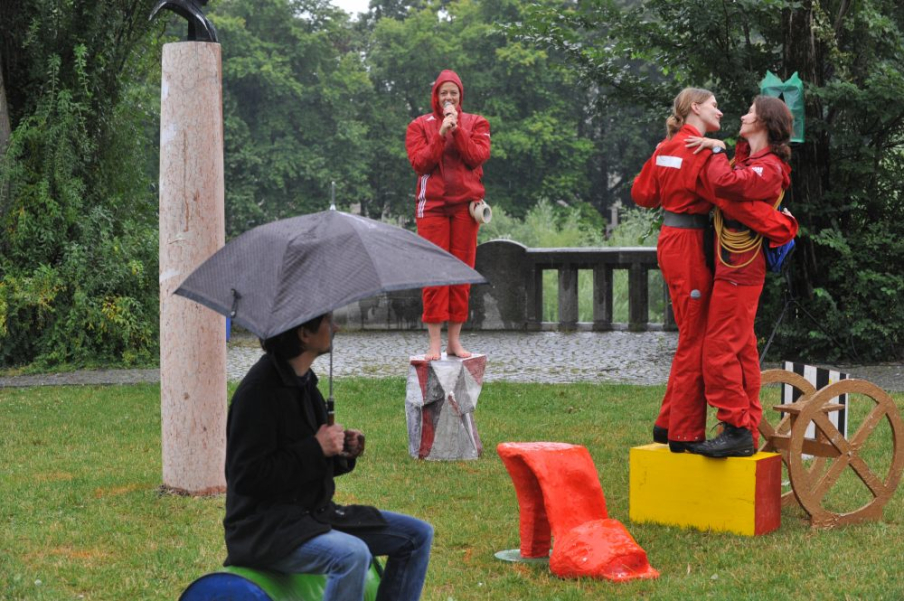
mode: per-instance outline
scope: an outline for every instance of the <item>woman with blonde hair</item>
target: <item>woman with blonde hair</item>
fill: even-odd
[[[653,429],[654,442],[668,443],[672,452],[682,452],[689,449],[691,443],[704,440],[706,414],[701,359],[713,275],[704,256],[704,240],[712,204],[705,199],[700,174],[712,152],[696,153],[686,146],[686,139],[719,130],[722,115],[713,92],[698,88],[685,88],[674,99],[672,113],[666,121],[667,137],[658,146],[633,183],[632,198],[639,205],[646,208],[663,207],[663,222],[657,245],[657,257],[662,274],[668,288],[679,336],[665,395]]]

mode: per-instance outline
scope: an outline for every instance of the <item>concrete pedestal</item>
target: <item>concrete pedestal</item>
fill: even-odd
[[[473,417],[482,386],[487,356],[478,354],[465,359],[449,357],[444,353],[440,360],[426,362],[422,356],[411,357],[406,392],[406,416],[409,439],[409,454],[415,458],[431,460],[467,460],[476,459],[482,454],[482,446]]]
[[[204,307],[172,293],[196,267],[223,246],[225,241],[221,53],[219,44],[203,42],[167,43],[163,49],[161,99],[159,241],[160,323],[160,353],[163,483],[167,488],[192,494],[211,494],[225,491],[226,366],[225,323],[223,317]]]

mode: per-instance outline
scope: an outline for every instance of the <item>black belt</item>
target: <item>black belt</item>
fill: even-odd
[[[709,222],[709,218],[708,214],[697,214],[675,213],[664,209],[664,215],[663,224],[670,227],[686,229],[705,229]]]

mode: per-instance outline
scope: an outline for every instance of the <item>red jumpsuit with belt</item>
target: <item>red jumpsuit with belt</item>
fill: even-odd
[[[668,429],[668,439],[679,441],[704,440],[706,412],[701,361],[707,314],[712,284],[712,273],[706,264],[703,251],[704,229],[687,229],[662,225],[657,246],[657,257],[661,271],[668,288],[679,333],[678,345],[673,360],[667,387],[656,425]],[[672,138],[662,141],[633,183],[632,198],[638,205],[648,208],[660,207],[673,213],[692,215],[707,215],[712,206],[699,192],[700,175],[709,157],[709,152],[694,153],[685,147],[687,137],[702,135],[695,127],[686,124]]]
[[[744,253],[731,253],[721,250],[716,240],[716,249],[730,266],[742,265],[752,258],[752,262],[742,267],[729,267],[717,258],[703,351],[703,373],[707,403],[717,409],[717,419],[735,426],[751,429],[756,444],[758,438],[758,427],[762,417],[762,409],[759,398],[760,386],[760,370],[754,323],[766,271],[764,254],[760,245]],[[796,220],[777,211],[763,212],[763,206],[772,209],[780,193],[790,185],[790,167],[767,148],[751,156],[746,142],[740,142],[737,147],[734,168],[724,156],[714,156],[707,164],[704,175],[725,218],[740,222],[764,236],[772,246],[779,246],[791,240],[799,230]],[[740,231],[735,227],[728,227],[732,231]],[[769,218],[758,217],[758,213]]]
[[[660,412],[655,422],[657,426],[668,429],[668,439],[678,441],[697,441],[705,439],[706,407],[702,359],[714,275],[706,265],[703,249],[704,229],[685,229],[663,225],[657,245],[657,257],[665,281],[668,287],[679,338]],[[730,217],[747,225],[755,223],[768,229],[780,229],[785,220],[770,206],[760,203],[727,202],[716,197],[712,183],[707,175],[709,162],[729,164],[708,150],[696,153],[684,146],[687,137],[702,135],[695,127],[686,124],[672,138],[662,141],[633,183],[631,196],[638,205],[648,208],[660,207],[675,214],[706,215],[714,202],[723,208],[730,206]]]
[[[409,124],[406,134],[406,148],[409,160],[418,177],[416,188],[416,221],[419,234],[473,267],[476,259],[478,224],[470,214],[470,202],[484,198],[483,171],[482,166],[490,157],[490,124],[481,116],[463,112],[460,107],[464,99],[464,90],[461,80],[454,71],[446,70],[441,72],[434,84],[432,94],[432,113],[417,118]],[[441,323],[447,321],[462,323],[468,320],[470,285],[426,287],[422,290],[423,305],[422,322],[427,323]],[[439,87],[446,82],[453,82],[459,87],[458,127],[444,136],[439,134],[443,119],[443,108],[439,102]]]

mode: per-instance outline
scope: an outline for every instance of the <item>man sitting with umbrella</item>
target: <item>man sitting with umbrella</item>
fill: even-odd
[[[332,424],[311,365],[316,357],[330,351],[335,327],[328,313],[262,341],[265,354],[249,371],[234,394],[227,422],[226,474],[227,488],[225,534],[228,557],[225,564],[268,569],[286,573],[314,573],[328,576],[323,600],[363,600],[367,572],[373,555],[388,556],[377,599],[404,601],[420,599],[428,564],[434,529],[429,524],[409,516],[384,511],[368,506],[340,506],[333,502],[335,476],[352,471],[364,450],[364,436],[356,430],[346,430],[339,424]]]
[[[420,598],[432,543],[432,526],[413,518],[362,506],[341,507],[333,503],[334,476],[351,471],[364,448],[364,435],[333,425],[310,365],[317,356],[331,351],[332,309],[384,292],[429,286],[487,283],[482,276],[460,260],[410,231],[355,215],[331,210],[268,223],[237,236],[194,270],[174,292],[222,314],[260,338],[266,354],[251,368],[235,393],[228,416],[226,460],[227,500],[224,524],[228,557],[225,564],[271,569],[284,572],[327,574],[326,599],[362,599],[366,574],[372,554],[389,556],[377,599],[400,601]]]

